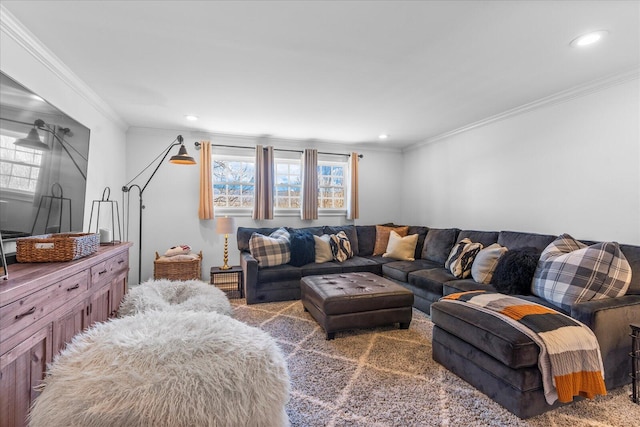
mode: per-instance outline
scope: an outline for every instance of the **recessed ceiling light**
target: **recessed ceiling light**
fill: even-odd
[[[380,134],[378,137],[379,139],[384,140],[389,138],[389,135],[385,134]]]
[[[198,117],[194,115],[185,115],[185,119],[190,121],[194,121],[198,120]]]
[[[606,36],[609,32],[605,30],[599,30],[597,31],[591,32],[577,37],[571,41],[570,45],[574,47],[582,47],[586,46],[591,45],[599,41]]]

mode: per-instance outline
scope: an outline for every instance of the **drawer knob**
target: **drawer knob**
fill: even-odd
[[[25,312],[21,314],[15,316],[15,318],[16,320],[29,315],[33,314],[36,310],[36,306],[33,306],[32,308]]]
[[[75,284],[74,286],[67,288],[67,291],[71,291],[79,288],[80,286],[80,284]]]
[[[107,273],[107,272],[106,268],[105,270],[99,272],[98,274],[101,275]]]

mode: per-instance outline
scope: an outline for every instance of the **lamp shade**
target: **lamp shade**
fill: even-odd
[[[46,144],[42,142],[38,133],[36,127],[33,127],[25,138],[17,139],[14,143],[16,146],[38,150],[43,151],[49,151],[50,147]]]
[[[189,156],[185,146],[181,144],[178,154],[171,157],[170,159],[170,163],[178,164],[191,165],[197,164],[193,157]]]
[[[221,217],[217,218],[216,225],[216,234],[232,234],[236,231],[235,219],[228,217]]]

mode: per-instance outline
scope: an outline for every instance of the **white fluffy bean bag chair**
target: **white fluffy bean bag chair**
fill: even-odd
[[[161,279],[159,280],[150,280],[130,289],[124,298],[119,309],[119,316],[125,316],[152,310],[171,310],[184,311],[188,310],[214,312],[227,315],[232,315],[232,309],[226,294],[215,286],[198,280],[174,281]]]
[[[44,381],[43,392],[35,399],[30,416],[31,427],[59,427],[66,426],[101,427],[145,426],[162,427],[196,426],[247,427],[289,426],[285,405],[288,400],[290,383],[286,363],[279,347],[267,333],[221,314],[201,312],[151,311],[99,324],[76,336],[66,349],[55,358]]]

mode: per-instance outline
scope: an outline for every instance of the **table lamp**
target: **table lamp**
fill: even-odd
[[[236,227],[234,218],[225,217],[217,218],[216,227],[216,234],[224,234],[224,265],[219,269],[224,270],[232,269],[228,264],[228,235],[234,233]]]

